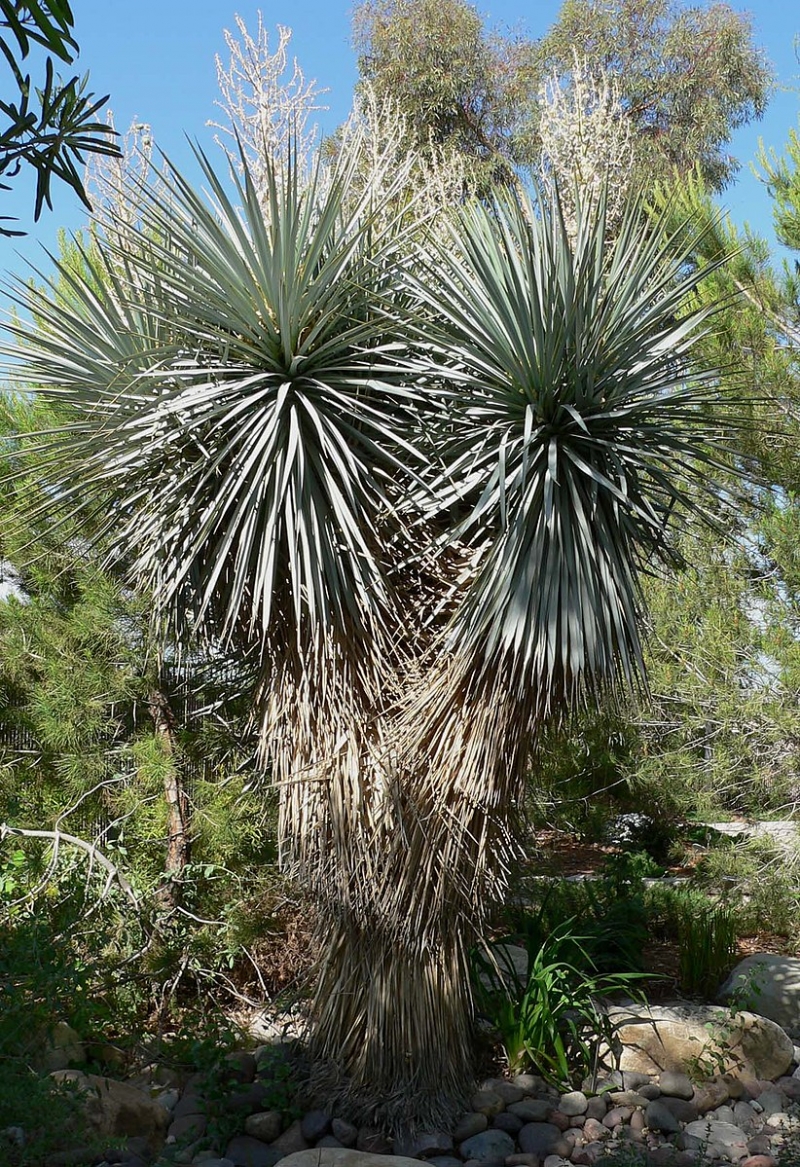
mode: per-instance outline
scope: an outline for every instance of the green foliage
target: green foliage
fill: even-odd
[[[31,166],[36,172],[34,219],[38,221],[45,204],[52,210],[51,181],[55,177],[67,184],[90,209],[80,170],[88,154],[119,156],[119,150],[111,139],[113,131],[96,116],[107,100],[86,92],[88,77],[74,76],[65,82],[54,74],[53,57],[70,64],[78,47],[72,35],[73,17],[68,0],[49,0],[34,4],[20,0],[0,0],[0,49],[18,90],[19,98],[0,100],[0,175],[14,176],[22,164]],[[30,74],[23,75],[19,62],[27,59],[32,43],[47,50],[44,83],[35,88]],[[18,235],[23,233],[0,224],[0,235]],[[0,183],[0,189],[9,189],[7,184]]]
[[[525,41],[486,33],[479,11],[465,0],[367,0],[354,9],[353,24],[360,79],[369,84],[379,99],[393,101],[408,123],[409,145],[424,155],[437,150],[445,157],[454,153],[464,160],[473,189],[489,191],[493,183],[510,181],[515,166],[533,162],[524,129],[535,97],[525,70],[530,50]]]
[[[772,80],[770,65],[754,43],[749,19],[722,3],[686,9],[669,0],[620,0],[602,4],[592,0],[566,0],[548,34],[538,42],[521,35],[487,31],[477,8],[465,0],[364,0],[354,12],[354,37],[360,76],[382,98],[393,100],[407,120],[411,144],[424,154],[433,150],[456,154],[465,161],[472,188],[486,193],[493,183],[508,183],[516,168],[535,166],[539,158],[538,105],[543,85],[554,77],[565,83],[576,64],[596,77],[604,70],[618,87],[622,107],[632,122],[635,180],[649,188],[657,179],[688,171],[698,162],[706,179],[715,189],[726,185],[737,167],[726,147],[734,130],[764,112]]]
[[[573,881],[559,880],[535,885],[530,889],[531,901],[540,905],[534,916],[527,908],[511,910],[508,915],[511,934],[528,947],[535,947],[571,919],[581,919],[582,947],[589,954],[593,967],[600,973],[639,972],[642,968],[642,953],[647,936],[647,919],[642,878],[652,872],[645,856],[621,855],[609,858],[600,879],[591,881]]]
[[[68,1022],[83,1038],[113,1031],[135,1033],[150,1003],[137,986],[136,970],[120,962],[121,954],[134,952],[145,943],[143,924],[125,905],[119,889],[106,887],[102,873],[92,872],[86,854],[63,857],[54,872],[52,850],[35,839],[25,849],[22,863],[17,848],[0,847],[0,871],[9,872],[8,853],[13,861],[14,880],[4,879],[0,905],[0,982],[3,986],[3,1008],[0,1014],[0,1047],[6,1056],[33,1059],[49,1028],[58,1020]]]
[[[766,838],[756,838],[743,843],[729,843],[710,848],[698,872],[698,882],[710,892],[724,896],[726,903],[735,904],[739,934],[748,935],[764,931],[795,939],[797,915],[800,908],[800,849],[789,850]]]
[[[574,920],[567,920],[548,934],[540,945],[530,939],[526,945],[528,960],[527,978],[517,971],[507,951],[508,937],[489,945],[488,955],[476,953],[476,994],[481,1011],[499,1032],[511,1073],[532,1068],[547,1081],[560,1088],[570,1088],[593,1069],[599,1044],[610,1039],[609,1022],[601,1007],[602,998],[621,992],[636,995],[636,973],[599,973],[583,943],[584,937],[575,932]]]
[[[264,1110],[272,1110],[281,1114],[287,1124],[302,1116],[302,1110],[299,1103],[300,1093],[298,1076],[287,1053],[286,1046],[268,1046],[263,1050],[258,1062],[258,1076],[265,1088],[262,1106]]]
[[[56,1154],[64,1152],[68,1143],[86,1148],[88,1155],[108,1149],[111,1139],[100,1140],[87,1125],[83,1115],[81,1099],[69,1083],[56,1084],[50,1076],[41,1076],[34,1072],[23,1061],[4,1059],[0,1079],[0,1156],[5,1167],[40,1167]],[[16,1132],[22,1131],[21,1139]]]
[[[725,148],[734,130],[765,111],[773,74],[763,52],[754,45],[749,19],[722,2],[688,8],[669,0],[615,0],[612,4],[593,0],[566,0],[553,27],[536,47],[536,68],[542,77],[554,72],[561,77],[573,68],[576,53],[579,60],[585,56],[590,69],[606,68],[616,80],[622,103],[633,123],[633,142],[640,178],[649,188],[655,180],[670,176],[674,168],[686,175],[697,163],[710,186],[718,190],[730,181],[737,164]]]
[[[680,948],[680,985],[682,993],[706,1000],[714,999],[723,981],[736,962],[737,919],[731,911],[718,905],[708,904],[698,912],[694,903],[690,902],[681,916],[678,937]]]

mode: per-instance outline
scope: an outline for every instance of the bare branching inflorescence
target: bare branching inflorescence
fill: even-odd
[[[631,124],[621,100],[617,81],[607,71],[599,71],[576,53],[572,70],[565,83],[555,74],[544,84],[539,94],[540,108],[541,165],[542,177],[546,188],[557,187],[567,228],[574,233],[578,198],[583,203],[607,189],[607,216],[611,225],[619,219],[633,181],[634,155]]]
[[[292,36],[291,29],[278,24],[278,47],[270,52],[269,37],[259,10],[257,33],[251,36],[241,16],[235,17],[238,34],[226,29],[224,35],[230,54],[230,65],[226,68],[218,55],[216,61],[220,99],[215,103],[225,116],[225,122],[208,122],[221,133],[216,140],[226,150],[233,165],[241,168],[239,154],[243,154],[257,185],[263,175],[265,166],[285,159],[290,144],[299,160],[310,166],[318,146],[318,128],[312,121],[312,114],[328,108],[318,102],[326,90],[318,89],[315,80],[307,80],[296,59],[289,61],[287,49]]]
[[[137,218],[137,208],[131,197],[131,179],[134,186],[147,181],[152,166],[153,137],[150,125],[135,118],[122,138],[120,154],[116,156],[91,156],[86,168],[85,187],[93,207],[94,215],[106,225],[133,226]],[[107,121],[110,129],[115,132],[113,112],[108,110]]]
[[[391,184],[396,204],[397,174],[403,174],[403,198],[418,223],[433,224],[446,211],[463,202],[469,183],[468,167],[462,153],[432,142],[426,154],[410,149],[408,120],[397,103],[390,98],[378,96],[368,83],[360,85],[350,116],[340,132],[339,149],[352,149],[352,141],[359,140],[362,160],[358,178],[363,188],[370,187],[376,207],[380,206],[383,191]],[[385,214],[397,214],[397,209],[389,200],[383,209]]]

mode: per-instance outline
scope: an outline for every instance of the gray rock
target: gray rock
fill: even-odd
[[[200,1077],[196,1075],[189,1079],[179,1100],[173,1110],[173,1118],[177,1119],[192,1114],[205,1114],[205,1105],[201,1093],[201,1084]]]
[[[538,1076],[525,1073],[515,1075],[512,1080],[513,1084],[518,1086],[527,1094],[533,1094],[544,1089],[545,1085],[544,1081]]]
[[[652,1081],[639,1087],[637,1092],[647,1099],[652,1101],[660,1097],[662,1093],[660,1087]]]
[[[248,1116],[245,1122],[245,1133],[266,1143],[271,1143],[279,1137],[283,1128],[283,1122],[282,1115],[276,1111],[265,1111]]]
[[[281,1151],[284,1156],[309,1149],[309,1143],[303,1135],[301,1120],[296,1120],[270,1144],[273,1148]]]
[[[735,1101],[733,1108],[733,1123],[747,1133],[755,1131],[761,1124],[761,1120],[749,1102],[742,1101]]]
[[[485,1114],[476,1112],[471,1112],[463,1115],[459,1118],[453,1131],[453,1138],[456,1143],[460,1143],[486,1130],[488,1126],[488,1119]]]
[[[662,1096],[658,1100],[680,1123],[687,1123],[698,1120],[699,1115],[697,1108],[693,1102],[681,1098]]]
[[[525,1091],[518,1083],[498,1078],[493,1078],[485,1081],[480,1088],[483,1090],[489,1090],[497,1094],[502,1098],[506,1105],[519,1101],[523,1098]]]
[[[731,1125],[736,1125],[733,1108],[728,1105],[723,1105],[712,1111],[706,1116],[708,1120],[727,1123]]]
[[[605,1127],[600,1120],[589,1118],[585,1122],[583,1128],[583,1138],[585,1142],[594,1142],[601,1141],[610,1137],[610,1133],[609,1128]]]
[[[326,1134],[319,1139],[314,1146],[318,1147],[336,1148],[343,1149],[343,1144],[331,1134]]]
[[[428,1164],[432,1165],[432,1167],[462,1167],[462,1160],[454,1155],[442,1155],[440,1156],[433,1156],[427,1160]]]
[[[800,1080],[793,1077],[785,1077],[779,1078],[775,1084],[775,1088],[778,1089],[790,1099],[795,1102],[800,1101]]]
[[[423,1161],[400,1156],[390,1156],[357,1151],[349,1148],[316,1148],[311,1150],[293,1154],[282,1160],[282,1167],[425,1167]]]
[[[719,1001],[727,1002],[733,999],[738,1007],[748,1009],[772,1020],[795,1037],[800,1036],[800,958],[767,953],[759,953],[746,958],[737,965],[720,990]]]
[[[228,1143],[225,1152],[225,1157],[231,1161],[235,1167],[274,1167],[284,1156],[281,1151],[247,1135],[237,1136]]]
[[[472,1110],[484,1114],[490,1119],[505,1109],[505,1103],[499,1094],[492,1090],[481,1090],[474,1093],[469,1103]]]
[[[324,1110],[316,1109],[305,1114],[301,1121],[301,1130],[304,1138],[311,1143],[315,1143],[330,1131],[331,1125],[331,1115]]]
[[[758,1097],[758,1102],[764,1114],[768,1116],[775,1113],[784,1111],[786,1106],[786,1097],[779,1090],[768,1090],[761,1093]]]
[[[649,1102],[645,1112],[647,1125],[650,1129],[664,1133],[676,1133],[682,1129],[679,1121],[669,1108],[660,1099]]]
[[[695,1088],[692,1101],[700,1114],[713,1110],[729,1101],[731,1096],[728,1083],[724,1079],[714,1078]]]
[[[176,1088],[173,1088],[160,1092],[153,1100],[171,1114],[175,1109],[180,1099],[180,1093]]]
[[[558,1110],[567,1115],[572,1117],[584,1114],[587,1110],[588,1100],[585,1094],[580,1091],[572,1091],[565,1094],[561,1095],[558,1105]]]
[[[532,1122],[544,1122],[555,1108],[553,1102],[545,1099],[525,1099],[517,1103],[511,1104],[508,1108],[509,1112],[521,1118],[525,1123]]]
[[[620,1070],[620,1084],[623,1090],[637,1090],[652,1081],[652,1075],[648,1072],[640,1072],[630,1069]]]
[[[236,1167],[232,1160],[227,1158],[211,1157],[205,1157],[200,1159],[196,1158],[194,1161],[195,1167]]]
[[[649,1099],[638,1091],[627,1090],[623,1091],[612,1091],[607,1096],[608,1101],[615,1106],[628,1106],[639,1108],[646,1106]]]
[[[472,1159],[484,1164],[497,1161],[504,1162],[506,1156],[515,1153],[514,1139],[505,1131],[494,1129],[489,1129],[466,1140],[460,1144],[459,1150],[465,1160]]]
[[[633,1108],[621,1106],[623,1107],[614,1107],[610,1109],[602,1121],[603,1125],[610,1129],[617,1127],[629,1120],[633,1112]]]
[[[498,1129],[504,1131],[513,1137],[517,1134],[524,1124],[523,1120],[510,1112],[506,1111],[495,1116],[492,1122],[493,1129]]]
[[[432,1156],[447,1155],[453,1152],[453,1136],[443,1131],[424,1131],[415,1135],[396,1140],[393,1149],[396,1155],[422,1159]]]
[[[185,1114],[172,1120],[167,1131],[167,1138],[175,1141],[190,1138],[198,1138],[204,1134],[207,1128],[207,1118],[205,1114]]]
[[[523,1126],[517,1137],[520,1148],[523,1152],[544,1156],[553,1152],[556,1144],[561,1138],[561,1130],[553,1124],[545,1122],[531,1122]]]
[[[587,1099],[586,1117],[601,1120],[605,1115],[608,1109],[608,1104],[606,1098],[600,1094]]]
[[[685,1073],[675,1071],[665,1070],[660,1076],[658,1085],[662,1094],[671,1097],[675,1097],[686,1100],[691,1100],[694,1092],[693,1084]]]
[[[339,1140],[343,1147],[348,1148],[355,1147],[358,1134],[356,1126],[340,1118],[333,1118],[331,1128],[333,1136]]]
[[[684,1149],[692,1151],[707,1149],[708,1155],[720,1157],[744,1157],[748,1151],[746,1134],[739,1128],[732,1124],[705,1119],[701,1119],[687,1125],[683,1133]]]
[[[637,1131],[643,1131],[647,1126],[647,1121],[645,1116],[645,1112],[641,1109],[636,1109],[632,1115],[630,1121],[630,1127]]]

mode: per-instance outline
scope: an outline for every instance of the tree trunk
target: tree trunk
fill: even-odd
[[[398,1133],[410,1123],[441,1125],[462,1109],[474,1084],[473,1010],[469,968],[471,947],[484,938],[488,913],[504,895],[513,842],[513,818],[523,770],[526,712],[510,699],[488,701],[450,688],[429,701],[423,718],[413,708],[405,711],[390,751],[361,751],[361,769],[355,780],[352,749],[344,772],[311,775],[304,806],[315,805],[314,821],[303,824],[325,858],[309,880],[319,922],[319,949],[323,954],[312,1012],[311,1053],[317,1066],[315,1085],[354,1117]]]
[[[180,878],[188,862],[190,849],[189,824],[190,813],[188,800],[179,765],[175,737],[174,717],[166,694],[160,689],[154,689],[150,695],[148,704],[155,731],[165,759],[164,792],[168,810],[167,831],[167,850],[164,870],[165,878],[157,894],[158,902],[166,909],[173,909],[179,905],[181,892]]]

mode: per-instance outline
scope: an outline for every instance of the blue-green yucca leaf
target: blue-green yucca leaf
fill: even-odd
[[[425,337],[433,346],[431,373],[447,385],[447,426],[438,445],[443,469],[435,491],[438,506],[459,507],[463,518],[455,534],[475,547],[481,559],[474,580],[454,616],[449,634],[452,651],[471,662],[472,676],[503,677],[522,700],[533,692],[540,712],[589,690],[620,681],[635,685],[641,675],[639,570],[654,557],[669,558],[669,521],[677,507],[698,508],[698,497],[722,463],[706,409],[717,396],[717,374],[689,366],[692,344],[708,325],[708,309],[686,310],[687,297],[702,275],[689,267],[686,231],[669,237],[633,204],[613,239],[607,235],[602,198],[582,209],[574,238],[567,231],[557,203],[508,194],[490,206],[473,202],[456,215],[446,242],[429,241],[434,253],[409,280],[425,315]]]
[[[405,344],[389,331],[382,307],[395,287],[400,224],[371,210],[367,193],[351,199],[352,174],[358,164],[357,142],[329,176],[318,170],[303,187],[291,162],[284,173],[269,169],[267,193],[256,191],[246,168],[230,195],[205,156],[197,154],[214,203],[210,204],[174,169],[158,186],[132,182],[128,195],[136,222],[101,233],[83,257],[84,272],[78,276],[62,262],[44,287],[15,286],[14,297],[35,323],[15,322],[4,348],[16,385],[58,398],[65,411],[65,427],[37,450],[37,466],[51,484],[52,506],[90,513],[129,563],[136,578],[152,589],[160,608],[179,620],[184,612],[220,636],[319,643],[327,636],[355,651],[359,636],[379,638],[390,607],[379,525],[391,520],[394,500],[423,462],[406,436],[416,428],[417,393],[408,387],[399,362]]]

